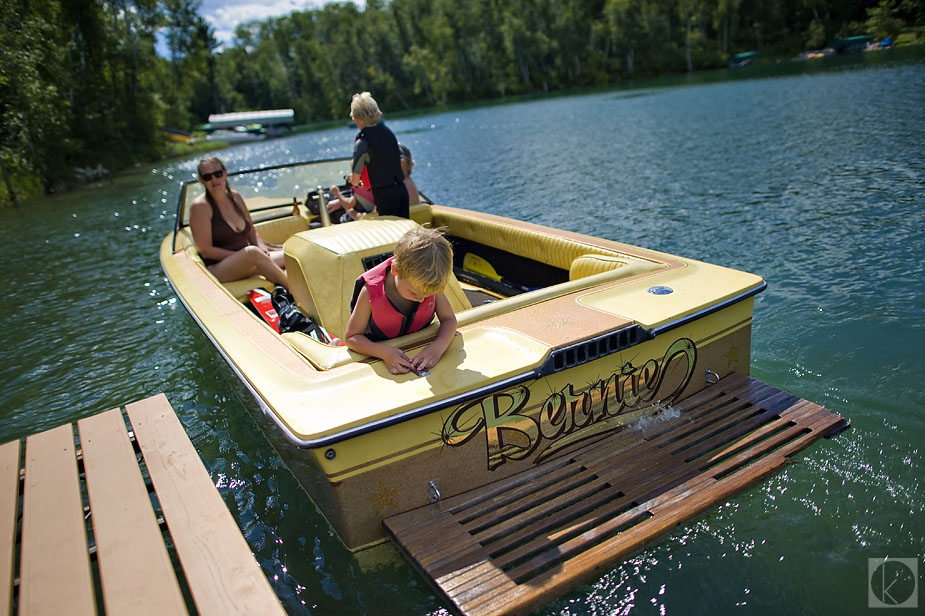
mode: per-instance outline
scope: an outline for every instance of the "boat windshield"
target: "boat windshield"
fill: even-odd
[[[263,211],[286,207],[292,208],[294,198],[300,203],[304,203],[308,194],[316,191],[319,186],[326,189],[333,185],[343,185],[345,176],[350,172],[350,158],[298,163],[240,171],[229,172],[229,185],[243,196],[250,212]],[[181,226],[187,226],[189,222],[189,206],[195,198],[203,193],[204,187],[195,179],[182,184],[178,204],[177,216]]]

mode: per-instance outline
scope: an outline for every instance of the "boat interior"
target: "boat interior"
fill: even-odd
[[[412,220],[390,217],[371,217],[348,223],[322,227],[314,223],[310,211],[254,222],[260,234],[267,241],[284,244],[290,290],[300,310],[335,336],[343,335],[356,279],[360,274],[390,256],[400,237],[415,225],[424,224],[443,229],[454,248],[454,272],[444,292],[457,315],[460,327],[512,310],[605,283],[669,267],[669,263],[593,244],[588,237],[561,233],[554,234],[544,228],[453,208],[423,204],[412,207]],[[302,332],[289,332],[281,335],[319,369],[329,369],[356,360],[344,348],[327,345]],[[242,304],[247,304],[247,291],[254,288],[271,289],[273,285],[260,276],[226,283],[223,287]],[[394,340],[397,346],[414,345],[436,334],[436,323],[422,330]],[[187,256],[202,264],[188,228],[181,230]]]
[[[330,224],[339,217],[319,215],[318,195],[309,193],[304,201],[257,196],[246,199],[257,229],[264,240],[284,245],[290,290],[300,310],[335,338],[344,334],[356,277],[390,256],[400,237],[416,224],[442,228],[454,247],[454,272],[444,292],[457,316],[460,328],[507,312],[609,282],[676,266],[669,257],[610,242],[481,213],[425,203],[411,207],[411,219],[373,216],[346,223]],[[318,369],[330,369],[357,360],[357,356],[342,346],[329,345],[301,332],[282,333],[283,338]],[[209,284],[221,286],[244,307],[249,303],[247,292],[257,287],[270,291],[274,285],[260,276],[220,284],[202,264],[188,226],[178,225],[173,251],[182,251],[201,267]],[[436,335],[437,323],[422,330],[396,339],[392,343],[407,349]],[[191,184],[181,197],[181,204],[192,199],[198,186]]]

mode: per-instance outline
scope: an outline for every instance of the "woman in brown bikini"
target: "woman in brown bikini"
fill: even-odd
[[[199,161],[198,172],[200,181],[205,187],[205,193],[197,197],[190,206],[190,226],[197,249],[208,269],[221,282],[237,280],[254,275],[262,275],[272,282],[288,288],[288,282],[284,267],[282,246],[265,242],[257,233],[242,196],[227,185],[227,170],[219,158],[209,157]]]

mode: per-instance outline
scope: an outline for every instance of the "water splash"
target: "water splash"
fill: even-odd
[[[644,432],[671,419],[675,419],[681,416],[681,412],[670,405],[662,405],[660,401],[649,407],[657,409],[653,413],[644,415],[631,428],[638,432]]]

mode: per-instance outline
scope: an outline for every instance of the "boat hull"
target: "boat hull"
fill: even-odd
[[[748,375],[753,300],[749,299],[621,352],[558,373],[494,392],[434,413],[318,449],[302,449],[288,442],[265,416],[259,419],[286,464],[349,549],[361,549],[385,539],[382,522],[384,518],[486,485],[622,431],[636,431],[642,440],[662,416],[671,417],[671,405],[702,390],[706,385],[733,372]],[[337,462],[337,471],[331,472],[332,462]]]

